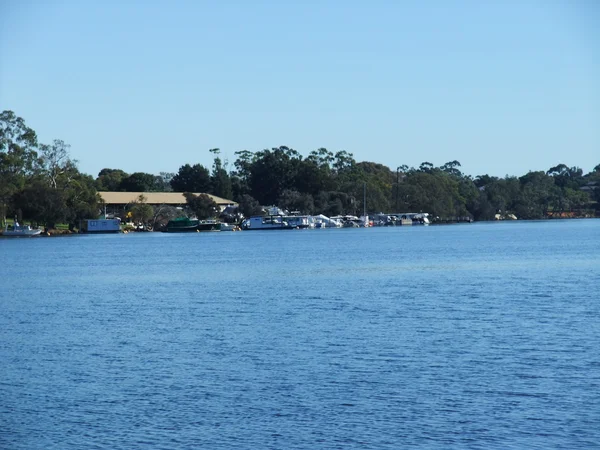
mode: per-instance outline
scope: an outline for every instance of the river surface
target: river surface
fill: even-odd
[[[326,230],[301,230],[173,234],[156,233],[0,240],[0,449],[270,449],[525,448],[600,448],[600,219],[564,221],[489,223],[443,226]]]

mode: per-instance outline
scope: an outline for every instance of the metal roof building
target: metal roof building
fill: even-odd
[[[186,204],[186,200],[183,193],[177,192],[112,192],[107,191],[99,193],[105,205],[114,207],[119,206],[123,206],[137,201],[140,195],[143,195],[146,199],[145,203],[152,205],[162,205],[181,206]],[[215,201],[221,210],[230,205],[237,205],[236,202],[209,194],[206,194]],[[200,193],[194,193],[194,195],[200,195]]]

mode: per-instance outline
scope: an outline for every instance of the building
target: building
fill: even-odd
[[[87,233],[117,233],[121,231],[120,223],[121,223],[119,219],[93,219],[91,220],[85,220],[81,222],[80,228],[82,232]]]
[[[186,205],[186,200],[183,193],[175,192],[114,192],[107,191],[99,193],[105,205],[105,210],[107,214],[117,215],[126,210],[128,205],[138,201],[140,195],[144,195],[146,204],[153,206],[167,205],[177,207],[182,207]],[[214,200],[222,211],[228,206],[237,206],[238,204],[231,200],[221,198],[210,194],[206,194]],[[194,193],[194,195],[200,195],[200,193]]]

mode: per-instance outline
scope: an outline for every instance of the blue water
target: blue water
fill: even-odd
[[[578,220],[393,228],[180,234],[159,233],[0,240],[0,449],[274,449],[521,448],[600,448],[600,220]]]

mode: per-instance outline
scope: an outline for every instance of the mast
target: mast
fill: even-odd
[[[364,226],[367,227],[368,225],[368,219],[366,211],[366,182],[364,182],[363,202],[363,212]]]

